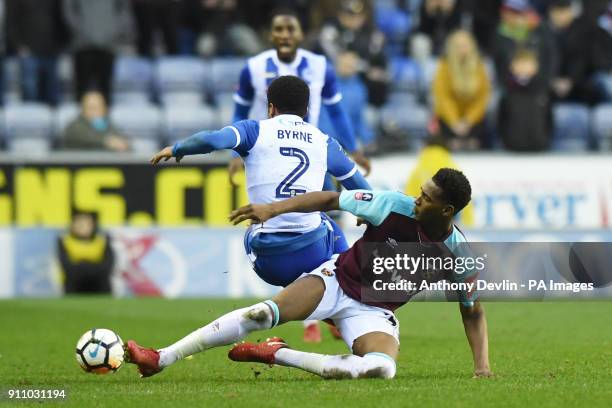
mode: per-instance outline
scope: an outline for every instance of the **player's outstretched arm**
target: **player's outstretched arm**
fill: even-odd
[[[339,209],[339,198],[340,194],[336,192],[313,192],[301,195],[289,199],[268,204],[249,204],[233,211],[230,215],[229,219],[235,225],[245,220],[251,220],[257,223],[261,223],[281,214],[293,212],[300,212],[329,211]]]
[[[493,375],[490,369],[488,350],[488,334],[487,325],[484,308],[478,300],[470,307],[466,306],[460,303],[460,310],[462,317],[464,327],[472,353],[474,361],[474,378],[481,377],[489,377]]]
[[[163,159],[165,161],[175,156],[177,163],[181,160],[184,155],[206,154],[216,150],[229,149],[236,147],[239,141],[235,132],[230,126],[217,131],[205,131],[199,132],[182,141],[177,142],[175,145],[166,147],[152,157],[150,161],[152,164],[156,164]]]

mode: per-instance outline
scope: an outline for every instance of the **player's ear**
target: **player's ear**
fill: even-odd
[[[271,118],[275,116],[275,108],[273,104],[272,103],[268,103],[268,118]]]
[[[442,210],[442,214],[447,217],[453,217],[455,212],[455,209],[453,205],[448,204],[444,206]]]

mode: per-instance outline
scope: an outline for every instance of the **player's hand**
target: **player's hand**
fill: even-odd
[[[262,223],[274,216],[271,204],[249,204],[231,212],[229,218],[234,226],[245,220],[251,220],[255,223]]]
[[[488,369],[479,369],[475,370],[474,374],[472,378],[483,378],[494,377],[494,373],[490,371],[490,369],[486,368]]]
[[[241,158],[239,157],[233,157],[228,164],[228,168],[229,178],[230,183],[233,187],[237,187],[237,184],[234,178],[236,174],[244,169],[244,164]]]
[[[107,148],[113,151],[122,152],[128,151],[130,147],[129,143],[124,138],[114,135],[110,135],[105,138],[104,142]]]
[[[363,168],[364,172],[364,176],[368,176],[371,170],[371,163],[370,161],[364,154],[361,150],[357,150],[351,154],[353,161]]]
[[[150,163],[152,164],[156,164],[162,160],[167,161],[171,158],[173,157],[173,148],[172,146],[168,146],[163,149],[157,153],[150,159]],[[182,156],[179,156],[175,158],[177,163],[182,159]]]

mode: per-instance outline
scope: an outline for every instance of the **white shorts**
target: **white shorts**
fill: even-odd
[[[382,332],[393,336],[399,344],[399,321],[391,311],[378,307],[366,305],[346,295],[336,279],[335,264],[337,255],[309,273],[301,275],[299,279],[311,275],[316,275],[323,279],[325,286],[325,291],[322,299],[317,307],[307,320],[318,320],[331,319],[339,330],[346,344],[351,350],[354,340],[365,334],[373,332]]]

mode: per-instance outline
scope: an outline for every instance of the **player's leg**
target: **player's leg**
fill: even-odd
[[[234,311],[222,316],[205,326],[189,334],[175,343],[158,351],[140,347],[133,341],[128,341],[127,347],[128,361],[137,364],[142,375],[149,376],[157,373],[166,367],[186,357],[205,350],[234,343],[240,340],[253,331],[270,329],[281,323],[297,320],[303,320],[313,313],[323,297],[325,290],[325,286],[321,278],[316,276],[306,276],[291,284],[272,299],[244,308]]]
[[[229,352],[229,358],[235,361],[250,362],[259,362],[269,364],[274,364],[296,368],[318,375],[324,378],[344,379],[367,378],[394,378],[396,370],[395,359],[398,353],[398,343],[395,337],[383,332],[371,332],[361,336],[355,342],[355,349],[359,349],[359,353],[364,354],[328,355],[290,349],[282,339],[278,338],[269,339],[259,344],[247,343],[242,343],[235,346]]]
[[[311,317],[323,318],[331,317],[340,330],[345,341],[354,354],[350,355],[326,355],[289,349],[280,338],[258,344],[243,343],[236,346],[231,350],[229,356],[232,360],[260,362],[298,368],[328,378],[360,378],[367,377],[392,378],[395,374],[395,361],[399,348],[399,325],[393,313],[387,310],[362,304],[346,295],[339,286],[333,272],[321,268],[310,273],[320,277],[324,282],[326,287],[324,297]]]
[[[275,356],[277,364],[299,368],[326,378],[346,379],[363,378],[394,378],[396,371],[395,358],[397,354],[397,343],[394,338],[384,333],[374,333],[364,335],[364,340],[370,342],[379,342],[372,350],[381,350],[368,352],[361,356],[357,355],[324,355],[297,351],[286,348],[278,350]]]
[[[298,368],[326,378],[393,378],[396,371],[395,361],[399,351],[399,326],[394,316],[391,312],[376,308],[369,307],[351,299],[347,302],[356,306],[342,312],[350,317],[333,319],[339,328],[347,345],[351,345],[353,355],[327,355],[303,352],[286,348],[279,349],[274,355],[275,363],[281,365]]]

